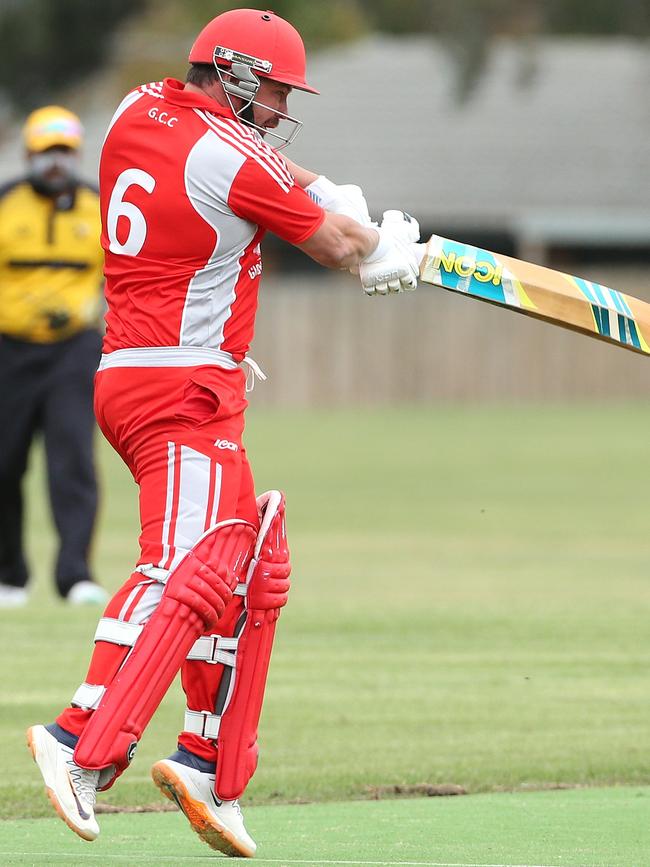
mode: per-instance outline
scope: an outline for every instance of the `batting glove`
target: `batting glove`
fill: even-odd
[[[404,241],[385,227],[378,228],[380,239],[377,248],[359,264],[359,275],[364,292],[369,295],[394,293],[414,290],[417,286],[417,279],[419,275],[419,259],[416,250],[416,244]]]
[[[390,232],[405,243],[417,243],[420,239],[420,229],[418,221],[415,218],[404,212],[399,210],[388,210],[383,213],[381,225],[382,228]]]
[[[362,190],[359,186],[351,184],[341,185],[336,185],[327,178],[321,175],[309,185],[305,189],[312,199],[324,209],[328,211],[350,217],[364,226],[375,226],[369,214],[367,203]]]

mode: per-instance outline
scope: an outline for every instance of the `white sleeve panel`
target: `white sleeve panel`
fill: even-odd
[[[213,228],[216,234],[215,248],[205,266],[195,274],[188,287],[181,326],[180,345],[198,345],[219,348],[223,340],[223,331],[236,295],[236,286],[240,271],[239,259],[258,229],[257,225],[235,215],[227,203],[233,181],[247,158],[211,131],[207,131],[194,145],[188,156],[185,168],[185,187],[189,201],[200,217]]]

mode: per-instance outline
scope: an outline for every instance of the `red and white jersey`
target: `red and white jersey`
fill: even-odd
[[[103,147],[100,165],[100,197],[108,311],[104,352],[153,347],[182,347],[191,355],[194,348],[221,350],[240,362],[252,341],[261,269],[260,241],[266,229],[294,245],[305,241],[320,227],[325,214],[295,182],[283,158],[265,143],[261,136],[204,94],[186,91],[182,83],[168,78],[163,82],[143,85],[126,96],[113,117]]]

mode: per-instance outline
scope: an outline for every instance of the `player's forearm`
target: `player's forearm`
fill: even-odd
[[[379,240],[379,234],[375,229],[364,227],[351,218],[341,215],[327,213],[325,220],[315,234],[299,247],[314,260],[325,267],[336,269],[347,269],[358,264],[376,250]]]
[[[302,167],[285,157],[287,165],[297,184],[304,189],[316,180],[319,176],[319,175]]]

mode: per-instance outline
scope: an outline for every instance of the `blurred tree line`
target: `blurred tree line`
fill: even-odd
[[[26,110],[51,100],[60,88],[78,80],[104,63],[110,50],[112,33],[127,16],[140,11],[145,5],[145,0],[102,0],[101,4],[83,0],[0,0],[0,108],[13,107]]]
[[[240,3],[223,0],[102,0],[101,4],[83,0],[0,0],[0,108],[24,111],[53,99],[59,90],[101,67],[110,57],[111,50],[128,20],[141,20],[143,29],[149,28],[152,40],[161,37],[191,38],[203,24],[221,12],[241,5],[263,9],[269,7],[296,25],[310,48],[356,39],[374,31],[401,34],[432,34],[443,38],[456,60],[468,86],[486,58],[492,38],[504,34],[523,39],[546,33],[646,37],[650,36],[650,0],[467,0],[270,0],[260,3],[244,0]]]

